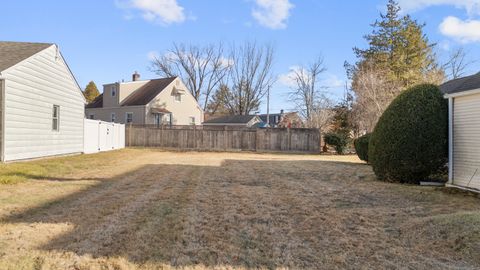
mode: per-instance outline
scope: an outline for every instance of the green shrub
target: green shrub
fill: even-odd
[[[344,153],[349,142],[349,137],[347,134],[341,133],[329,133],[325,134],[324,139],[325,143],[335,148],[336,152],[339,154],[344,154]]]
[[[446,164],[448,155],[448,105],[438,87],[430,84],[423,84],[411,88],[402,93],[394,100],[381,117],[371,137],[369,145],[369,160],[378,179],[405,183],[418,183],[439,171]]]
[[[354,144],[355,150],[359,158],[364,161],[368,162],[368,148],[371,135],[370,133],[357,138],[354,142]]]

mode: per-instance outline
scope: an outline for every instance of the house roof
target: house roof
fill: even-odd
[[[102,108],[103,106],[103,94],[101,94],[95,98],[95,100],[85,106],[87,108]]]
[[[281,119],[282,114],[278,113],[279,114],[269,114],[269,123],[271,124],[276,122],[276,117],[278,121]],[[263,115],[259,115],[259,117],[262,121],[266,123],[267,121],[267,114],[261,114]]]
[[[6,42],[2,41],[0,44],[0,71],[3,71],[17,64],[26,59],[47,48],[54,44],[48,43],[40,43],[18,42]]]
[[[480,73],[477,73],[477,74],[452,80],[440,85],[440,90],[445,94],[453,94],[467,91],[471,90],[480,89]]]
[[[168,78],[157,79],[151,80],[136,90],[122,102],[121,106],[131,106],[146,105],[151,101],[170,84],[178,77],[172,77]]]
[[[210,119],[204,122],[204,124],[246,124],[250,122],[253,119],[259,116],[253,115],[234,115],[232,116],[227,116],[216,118]]]

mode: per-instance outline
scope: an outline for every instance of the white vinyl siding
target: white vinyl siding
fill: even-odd
[[[6,70],[2,74],[5,78],[5,161],[75,153],[81,153],[83,149],[83,134],[84,100],[74,79],[62,57],[57,57],[56,46],[51,46],[22,62]],[[57,104],[61,109],[61,116],[58,121],[59,131],[53,131],[52,107]]]
[[[454,98],[453,105],[453,184],[464,187],[480,189],[480,94],[472,95]]]
[[[4,84],[3,80],[0,80],[0,161],[3,161],[3,143],[4,145],[3,136],[3,103],[4,87],[3,89]]]

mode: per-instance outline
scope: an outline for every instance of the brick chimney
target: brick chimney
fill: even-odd
[[[132,76],[132,81],[138,81],[140,78],[140,73],[139,75],[137,71],[135,71],[135,72]]]

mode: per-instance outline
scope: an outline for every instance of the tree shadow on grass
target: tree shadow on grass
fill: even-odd
[[[1,221],[11,223],[48,223],[59,224],[68,223],[74,226],[73,230],[58,236],[40,248],[46,250],[70,251],[80,255],[90,254],[95,257],[123,257],[136,264],[161,263],[174,266],[204,265],[208,266],[223,265],[251,268],[269,268],[288,267],[317,268],[329,263],[329,255],[326,251],[324,231],[329,224],[322,225],[329,209],[318,207],[328,201],[327,187],[332,185],[331,181],[338,181],[339,188],[350,185],[352,180],[362,180],[365,175],[369,176],[370,172],[363,164],[322,161],[261,161],[227,160],[220,166],[166,165],[146,165],[131,172],[108,179],[100,179],[98,184],[58,200],[6,218]],[[58,177],[58,182],[71,180]]]

